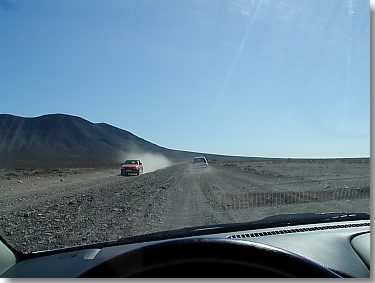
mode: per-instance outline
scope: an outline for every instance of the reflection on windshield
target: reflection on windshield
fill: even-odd
[[[211,1],[207,0],[171,1],[51,1],[47,3],[41,0],[19,1],[0,0],[0,33],[4,39],[0,45],[2,109],[0,116],[0,235],[18,250],[26,252],[113,241],[128,237],[189,227],[253,221],[281,214],[336,212],[370,212],[369,106],[369,2],[356,0]],[[140,166],[121,166],[134,163]],[[205,162],[202,166],[191,164]]]

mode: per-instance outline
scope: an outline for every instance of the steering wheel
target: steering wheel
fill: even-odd
[[[185,239],[168,241],[142,247],[117,256],[83,273],[80,277],[106,278],[111,277],[139,277],[148,278],[152,277],[163,278],[266,278],[284,277],[313,278],[341,277],[338,274],[310,260],[290,252],[277,248],[262,244],[230,239]]]

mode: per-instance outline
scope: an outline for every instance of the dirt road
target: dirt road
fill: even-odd
[[[207,170],[193,171],[188,164],[180,164],[138,176],[130,177],[119,176],[119,168],[96,169],[88,168],[16,170],[0,169],[0,234],[16,248],[25,252],[58,248],[113,240],[146,233],[203,225],[251,221],[272,215],[285,213],[345,211],[370,212],[369,193],[369,159],[353,159],[351,160],[297,161],[293,160],[246,162],[248,161],[212,162]]]

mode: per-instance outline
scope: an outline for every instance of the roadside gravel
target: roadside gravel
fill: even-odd
[[[120,176],[118,168],[70,168],[48,169],[0,169],[0,235],[17,249],[26,252],[55,249],[114,240],[154,232],[203,225],[251,221],[275,214],[286,213],[344,211],[360,211],[369,212],[369,160],[354,159],[350,162],[344,161],[262,162],[211,162],[209,169],[195,172],[186,164],[176,165],[138,176],[130,177]]]

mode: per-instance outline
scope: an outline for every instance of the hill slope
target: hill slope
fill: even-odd
[[[5,114],[0,114],[0,166],[15,165],[79,165],[96,164],[101,165],[121,162],[125,154],[149,153],[160,154],[175,161],[185,158],[190,158],[192,153],[176,151],[161,147],[136,136],[129,132],[103,123],[92,123],[79,117],[61,114],[54,114],[31,118],[26,118]]]
[[[0,114],[0,167],[12,167],[57,166],[90,166],[117,165],[126,158],[141,158],[147,154],[147,159],[153,160],[157,157],[168,159],[168,163],[175,163],[190,160],[194,156],[203,154],[210,160],[241,160],[254,161],[267,159],[272,161],[274,158],[228,156],[195,152],[168,149],[149,142],[129,132],[104,123],[93,123],[76,116],[61,114],[52,114],[31,118],[27,118],[6,114]]]

